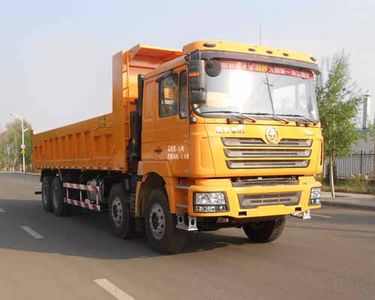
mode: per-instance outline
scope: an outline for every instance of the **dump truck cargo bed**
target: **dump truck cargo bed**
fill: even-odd
[[[138,96],[137,81],[138,74],[145,74],[153,70],[161,64],[183,55],[181,51],[138,45],[128,51],[120,52],[113,56],[113,100],[112,113],[104,115],[34,135],[32,133],[33,166],[40,169],[46,168],[51,169],[85,169],[108,170],[120,170],[124,172],[128,170],[128,163],[126,155],[130,134],[130,113],[136,109],[135,102]]]

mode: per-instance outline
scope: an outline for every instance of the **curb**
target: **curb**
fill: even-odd
[[[364,210],[374,210],[375,212],[375,204],[374,206],[362,204],[356,204],[340,202],[335,202],[323,200],[321,200],[322,205],[327,206],[341,207],[357,209]]]
[[[26,173],[18,172],[8,172],[0,171],[0,174],[9,174],[24,175],[39,176],[40,176],[40,173],[36,173],[24,172]]]

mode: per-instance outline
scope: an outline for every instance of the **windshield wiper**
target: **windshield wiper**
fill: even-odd
[[[264,83],[267,87],[268,92],[273,114],[274,117],[275,115],[274,103],[273,101],[271,89],[270,87],[273,87],[273,84],[270,83],[267,74],[265,74],[265,81]]]
[[[289,117],[300,118],[304,120],[305,122],[310,123],[317,126],[318,122],[307,117],[302,115],[294,114],[281,114],[284,116]]]
[[[201,114],[205,114],[209,113],[216,114],[227,114],[231,116],[235,117],[240,120],[241,120],[245,119],[250,121],[254,123],[256,122],[256,119],[253,118],[244,114],[245,113],[229,111],[221,110],[223,111],[209,111],[201,112]]]
[[[277,121],[281,121],[285,123],[285,124],[289,124],[290,122],[286,119],[272,114],[266,113],[245,113],[247,114],[254,115],[258,115],[270,117],[270,118],[275,120]]]
[[[254,123],[257,121],[256,119],[249,116],[244,113],[235,113],[236,115],[248,120]]]

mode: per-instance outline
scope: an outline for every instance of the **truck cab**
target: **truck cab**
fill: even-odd
[[[320,207],[320,184],[314,176],[322,172],[322,151],[323,143],[315,94],[315,78],[318,72],[314,57],[282,50],[215,41],[198,41],[185,46],[183,51],[184,55],[162,65],[146,75],[143,80],[142,117],[142,156],[137,173],[145,179],[151,174],[164,182],[170,210],[177,218],[177,228],[191,231],[233,226],[243,227],[250,223],[283,220],[285,215],[302,215]],[[136,215],[144,216],[141,200]]]

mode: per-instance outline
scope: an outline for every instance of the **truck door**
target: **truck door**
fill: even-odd
[[[169,163],[171,172],[176,176],[185,176],[189,172],[188,158],[189,160],[189,121],[188,116],[189,112],[188,105],[187,74],[185,66],[163,75],[158,81],[157,111],[152,128],[153,134],[148,135],[148,149],[153,151],[153,160],[162,161],[166,161]]]

